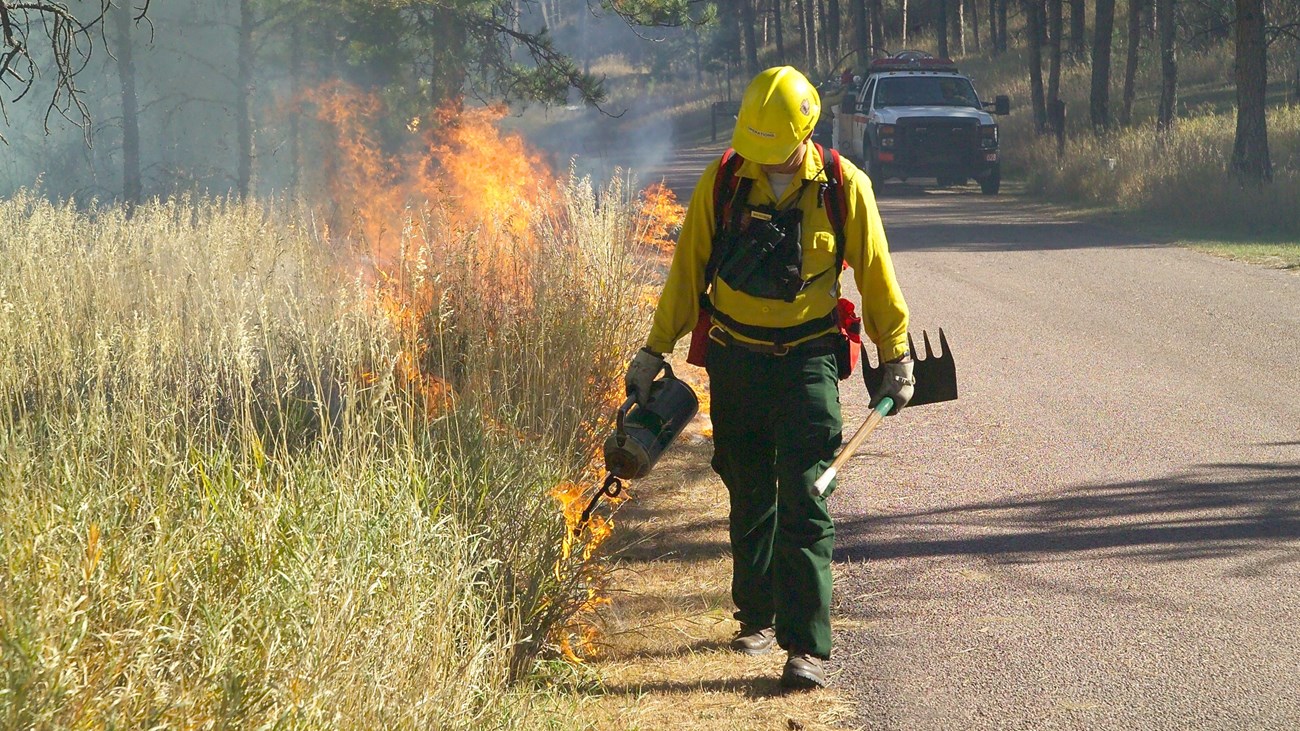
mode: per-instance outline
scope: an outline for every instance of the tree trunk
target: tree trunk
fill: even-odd
[[[818,50],[819,38],[818,34],[816,0],[805,0],[806,18],[805,16],[806,27],[805,31],[808,38],[808,45],[807,74],[815,77],[818,65]]]
[[[1174,10],[1175,0],[1156,0],[1156,12],[1161,52],[1161,91],[1157,119],[1157,129],[1162,135],[1172,127],[1175,118],[1177,98],[1177,62],[1176,58]]]
[[[1009,0],[997,0],[998,4],[997,13],[998,39],[997,50],[1001,53],[1007,52],[1008,48],[1008,35],[1007,31],[1008,9]]]
[[[772,0],[771,6],[771,10],[773,21],[775,40],[778,63],[785,64],[787,60],[784,41],[782,9],[782,0]]]
[[[1090,104],[1090,119],[1095,132],[1104,132],[1110,125],[1109,99],[1111,60],[1112,51],[1111,46],[1114,21],[1114,0],[1095,0],[1095,30],[1092,55],[1092,70]]]
[[[239,8],[240,19],[238,45],[236,105],[237,149],[238,154],[236,192],[240,200],[246,199],[250,192],[252,176],[253,138],[253,123],[251,117],[251,106],[253,61],[252,57],[253,51],[252,36],[254,24],[251,0],[240,0]]]
[[[1027,19],[1028,55],[1031,89],[1031,98],[1035,132],[1040,135],[1046,133],[1047,116],[1043,85],[1042,68],[1042,42],[1043,8],[1040,0],[1022,0],[1022,6]]]
[[[1071,51],[1074,59],[1083,59],[1086,53],[1087,46],[1086,29],[1086,13],[1085,0],[1070,0],[1071,12]],[[1113,5],[1111,13],[1113,19]]]
[[[1124,75],[1122,98],[1122,105],[1119,122],[1124,126],[1130,126],[1132,119],[1132,108],[1135,97],[1135,82],[1142,36],[1142,13],[1146,0],[1129,0],[1127,27],[1127,38],[1126,61]]]
[[[948,5],[949,0],[937,0],[937,14],[936,27],[938,46],[938,55],[943,58],[949,58],[949,45],[948,40],[949,36]]]
[[[871,43],[871,29],[868,4],[869,0],[849,0],[853,26],[852,49],[864,54]],[[864,63],[866,59],[854,58],[850,63]]]
[[[592,11],[588,8],[582,8],[577,11],[579,19],[579,52],[581,55],[583,73],[590,74],[592,57],[590,35],[590,22]],[[748,4],[754,0],[744,0]]]
[[[990,50],[994,56],[1000,53],[998,37],[997,18],[997,12],[998,0],[989,0],[988,13],[988,18],[990,34]]]
[[[695,69],[696,83],[697,87],[703,85],[703,74],[704,66],[702,56],[702,52],[700,35],[698,27],[692,27],[691,33],[695,63]]]
[[[141,202],[143,194],[140,154],[139,108],[136,86],[136,70],[134,62],[132,30],[134,12],[130,4],[124,4],[113,10],[116,35],[116,52],[122,110],[123,200],[129,215],[133,214],[135,207]]]
[[[900,0],[901,20],[901,44],[903,48],[907,47],[909,14],[908,0]]]
[[[818,67],[828,69],[834,62],[837,54],[835,50],[838,40],[834,36],[831,29],[830,8],[832,4],[836,4],[839,0],[818,0],[818,23],[820,47],[821,52]]]
[[[1059,90],[1062,56],[1063,16],[1063,0],[1048,0],[1049,64],[1049,72],[1047,94],[1047,102],[1049,106],[1059,99]]]
[[[982,50],[981,46],[979,12],[979,4],[978,0],[968,0],[970,3],[972,36],[974,50],[976,54],[980,54]]]
[[[813,12],[811,6],[812,0],[795,0],[796,6],[798,12],[801,29],[803,61],[805,71],[810,74],[815,65],[815,34],[813,28]]]
[[[840,0],[828,0],[828,17],[827,34],[829,38],[828,46],[831,52],[829,58],[828,69],[834,72],[834,66],[844,52],[842,35],[843,27]]]
[[[743,35],[746,71],[750,77],[756,76],[760,70],[757,52],[756,24],[755,19],[754,0],[739,0],[741,27]]]
[[[1297,43],[1297,49],[1295,53],[1296,59],[1296,64],[1293,82],[1292,97],[1292,102],[1300,103],[1300,43]]]
[[[1263,182],[1273,179],[1268,143],[1266,117],[1267,55],[1263,0],[1236,0],[1236,33],[1235,76],[1237,91],[1237,122],[1231,167],[1240,177],[1253,181]]]
[[[870,0],[872,9],[871,16],[871,37],[872,55],[883,52],[885,48],[884,17],[884,8],[883,4],[884,0]]]
[[[957,13],[955,33],[958,40],[958,47],[961,54],[965,55],[967,51],[966,40],[966,33],[965,10],[966,0],[957,0]]]

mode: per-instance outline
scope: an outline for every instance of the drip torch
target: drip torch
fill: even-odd
[[[681,433],[698,412],[699,400],[690,386],[676,377],[670,365],[664,363],[663,377],[653,383],[648,399],[639,405],[631,396],[617,409],[615,430],[604,443],[604,456],[608,477],[589,503],[574,530],[580,533],[602,497],[617,498],[624,488],[623,481],[642,478],[649,474],[662,455]]]

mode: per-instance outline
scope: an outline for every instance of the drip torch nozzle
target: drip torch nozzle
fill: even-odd
[[[593,497],[583,512],[579,521],[574,528],[574,536],[580,534],[590,518],[601,498],[606,497],[613,499],[620,496],[624,488],[622,481],[611,474]]]

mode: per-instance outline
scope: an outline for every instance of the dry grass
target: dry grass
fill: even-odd
[[[407,227],[402,269],[382,278],[305,214],[226,202],[180,201],[143,207],[131,221],[115,208],[88,212],[26,196],[0,203],[0,583],[0,726],[7,728],[570,728],[583,725],[572,716],[540,717],[541,695],[511,687],[586,596],[589,563],[563,553],[566,530],[550,490],[587,461],[608,413],[605,402],[644,314],[626,248],[635,237],[630,197],[614,186],[600,203],[588,184],[572,180],[555,217],[534,222],[539,249],[516,268],[530,286],[507,305],[491,308],[493,288],[466,254],[482,244],[472,236],[438,241]],[[458,269],[434,269],[435,253]]]
[[[582,711],[595,729],[738,729],[829,729],[851,714],[850,702],[832,690],[783,695],[778,685],[784,652],[751,659],[726,649],[737,625],[731,618],[730,581],[731,569],[726,524],[726,491],[708,466],[712,451],[707,418],[700,418],[647,479],[631,485],[631,499],[619,511],[614,539],[618,568],[613,580],[612,603],[602,611],[601,655],[593,666]],[[703,392],[703,372],[683,364],[674,369]]]
[[[1083,135],[1070,140],[1065,157],[1058,158],[1050,140],[1035,140],[1022,149],[1028,190],[1055,199],[1155,215],[1173,224],[1172,233],[1198,228],[1202,235],[1225,231],[1262,236],[1300,236],[1300,169],[1300,107],[1284,107],[1270,111],[1270,143],[1275,172],[1274,182],[1266,185],[1243,183],[1229,171],[1234,125],[1232,115],[1206,114],[1183,120],[1161,143],[1152,124],[1146,124],[1103,137]]]
[[[963,59],[983,94],[1008,93],[1016,103],[1013,113],[1002,125],[1004,165],[1008,174],[1025,178],[1027,192],[1063,202],[1111,208],[1162,222],[1169,236],[1194,240],[1206,237],[1266,237],[1294,241],[1300,236],[1300,160],[1300,107],[1278,104],[1269,111],[1269,139],[1276,180],[1266,186],[1244,184],[1229,172],[1235,127],[1235,93],[1231,86],[1231,45],[1220,45],[1201,52],[1181,54],[1179,61],[1180,118],[1169,136],[1159,140],[1152,121],[1159,87],[1158,67],[1148,51],[1139,70],[1133,125],[1098,137],[1091,132],[1088,113],[1091,68],[1086,64],[1067,64],[1062,73],[1061,96],[1069,111],[1067,144],[1064,156],[1058,156],[1054,139],[1037,137],[1033,131],[1025,60],[1016,52],[997,60]],[[1115,76],[1111,100],[1112,116],[1119,116],[1121,77]],[[1115,48],[1116,74],[1122,74],[1123,44]]]

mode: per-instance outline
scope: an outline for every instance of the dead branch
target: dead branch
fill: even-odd
[[[33,90],[46,71],[38,60],[43,54],[32,54],[32,43],[48,50],[53,84],[44,118],[45,132],[49,132],[50,119],[56,114],[83,129],[89,142],[90,112],[83,99],[83,91],[77,84],[76,78],[89,64],[94,51],[94,30],[102,27],[104,19],[115,3],[130,0],[93,0],[92,16],[83,21],[68,3],[51,0],[0,0],[0,38],[4,39],[0,53],[0,90],[8,93],[0,93],[0,118],[8,121],[8,105],[20,102]],[[152,0],[139,0],[140,4],[134,7],[136,22],[145,20]]]

